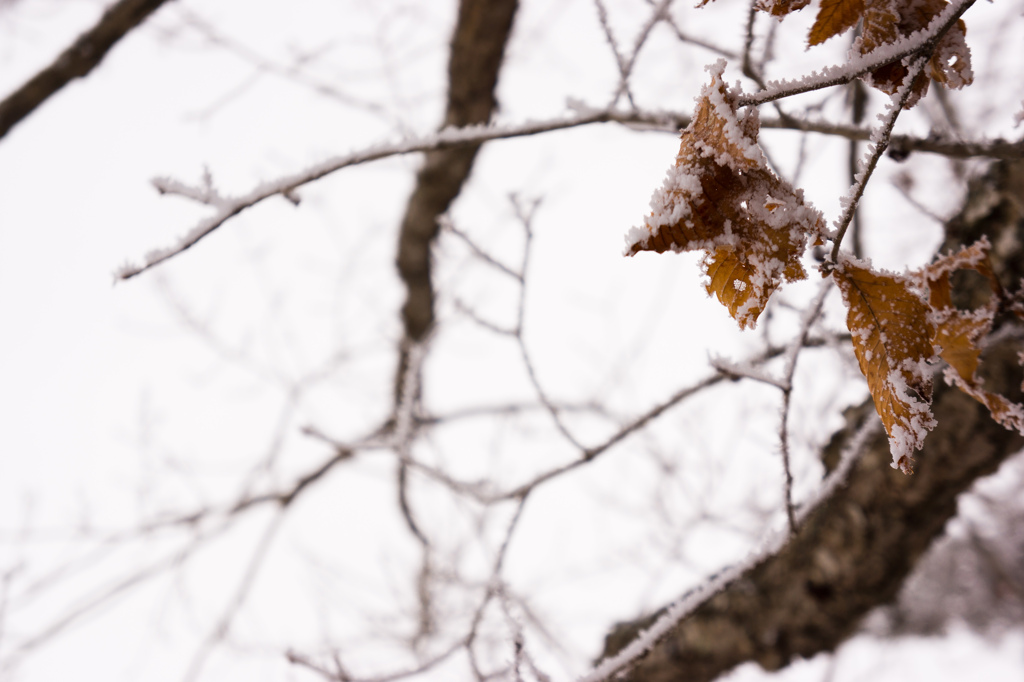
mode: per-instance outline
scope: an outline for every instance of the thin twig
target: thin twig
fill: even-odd
[[[751,53],[754,40],[754,27],[759,4],[757,0],[752,0],[749,5],[746,25],[745,28],[745,35],[741,69],[743,74],[752,80],[763,90],[767,87],[762,78],[760,73],[755,70],[751,58]]]
[[[10,648],[4,660],[0,661],[0,678],[19,664],[22,657],[53,639],[69,628],[119,597],[174,568],[179,566],[196,552],[204,543],[225,532],[229,527],[229,523],[223,522],[218,526],[203,532],[197,532],[186,545],[114,582],[91,597],[72,607],[63,615],[44,626],[36,633],[26,637]]]
[[[788,432],[788,423],[795,370],[800,351],[805,347],[812,326],[819,316],[826,297],[831,289],[832,281],[827,278],[821,285],[818,293],[806,310],[802,318],[799,332],[793,340],[786,353],[782,380],[783,388],[783,398],[779,432],[785,479],[784,493],[787,518],[791,535],[795,536],[797,529],[795,510],[793,499],[793,480]]]
[[[628,92],[628,81],[640,52],[647,40],[653,28],[667,16],[669,8],[674,0],[660,0],[653,10],[650,16],[641,29],[635,40],[631,51],[620,71],[621,76],[619,86],[612,101],[612,107],[618,101],[622,94]],[[630,103],[635,109],[635,103],[630,95]]]
[[[540,403],[545,407],[559,432],[577,449],[582,451],[583,447],[565,424],[556,406],[542,386],[538,377],[530,354],[525,342],[524,332],[526,303],[526,293],[525,280],[529,262],[533,233],[531,223],[539,201],[535,201],[528,210],[523,207],[519,199],[513,195],[512,202],[517,218],[524,230],[525,238],[522,261],[520,266],[521,282],[517,310],[517,319],[514,335],[524,369]]]
[[[466,639],[466,646],[471,664],[478,679],[484,679],[490,676],[483,674],[476,660],[476,656],[473,646],[479,635],[479,628],[489,603],[495,598],[504,595],[504,582],[501,575],[505,558],[515,530],[521,518],[529,492],[528,491],[518,499],[516,508],[506,529],[504,537],[493,562],[491,572],[483,597],[475,610]]]
[[[610,25],[607,9],[602,0],[594,0],[599,22],[607,42],[614,56],[619,74],[619,82],[612,105],[616,103],[623,93],[627,96],[631,106],[635,108],[635,102],[628,84],[630,65],[620,49]]]
[[[891,132],[905,104],[913,93],[914,83],[918,75],[928,62],[930,55],[926,54],[918,57],[912,62],[902,85],[890,101],[888,113],[873,136],[870,154],[865,165],[857,175],[857,181],[846,195],[839,200],[844,209],[836,224],[836,229],[832,238],[833,246],[827,266],[838,263],[840,249],[844,236],[848,229],[870,177],[889,144]]]
[[[227,637],[231,625],[251,590],[261,567],[285,516],[283,508],[276,511],[253,550],[246,567],[245,573],[239,581],[231,599],[225,607],[217,623],[201,644],[193,656],[186,673],[183,678],[184,682],[192,682],[198,679],[209,656],[217,645]]]
[[[394,682],[425,673],[439,665],[464,648],[466,644],[465,640],[459,640],[440,653],[425,660],[417,666],[401,671],[370,677],[357,677],[346,674],[339,668],[334,673],[315,663],[308,657],[293,651],[288,651],[286,657],[289,662],[309,669],[321,675],[328,680],[335,680],[339,682]]]
[[[443,230],[452,233],[465,243],[476,256],[496,269],[514,279],[522,285],[524,278],[522,271],[518,272],[507,266],[489,254],[480,247],[467,235],[456,227],[453,222],[448,216],[439,221]]]
[[[185,23],[204,37],[212,44],[224,49],[248,63],[256,70],[256,74],[272,74],[306,87],[318,94],[350,107],[362,109],[384,118],[390,118],[385,107],[375,102],[359,98],[341,90],[334,83],[309,75],[303,67],[314,57],[324,54],[335,43],[329,43],[323,47],[299,57],[289,66],[282,65],[263,56],[255,50],[217,30],[199,15],[182,6],[179,11]],[[246,78],[246,86],[255,80],[251,78]],[[236,95],[242,89],[238,89],[232,94]],[[401,121],[391,120],[397,124]]]
[[[671,13],[665,13],[662,21],[672,28],[677,37],[681,42],[691,44],[732,60],[737,57],[736,53],[732,51],[714,44],[708,41],[691,35],[683,31],[676,20]],[[655,6],[656,0],[644,0],[650,6]]]

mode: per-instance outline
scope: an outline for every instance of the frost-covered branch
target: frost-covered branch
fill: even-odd
[[[861,76],[893,62],[907,58],[919,53],[928,55],[942,37],[973,4],[976,0],[961,0],[957,3],[950,4],[925,27],[902,40],[880,46],[866,55],[852,57],[845,65],[826,67],[820,74],[816,71],[798,80],[770,81],[762,92],[739,96],[737,100],[738,106],[756,106],[795,95],[847,83]]]
[[[770,557],[778,554],[790,539],[791,535],[788,528],[777,528],[759,548],[749,554],[746,559],[719,572],[692,590],[665,609],[663,614],[649,627],[641,631],[637,637],[614,655],[601,661],[590,673],[580,678],[577,682],[601,682],[611,679],[647,653],[659,642],[684,618],[710,599]],[[880,422],[876,419],[870,419],[864,423],[843,450],[839,465],[828,477],[811,498],[796,512],[796,523],[801,524],[845,482],[853,466],[863,451],[869,438],[879,430]]]
[[[375,145],[349,154],[337,156],[293,174],[263,183],[244,195],[235,197],[220,197],[216,212],[198,223],[174,244],[147,253],[141,264],[127,264],[116,271],[115,278],[129,279],[184,252],[238,214],[272,197],[279,196],[294,204],[296,189],[340,170],[400,155],[437,150],[494,140],[530,136],[600,123],[616,122],[627,125],[674,132],[688,124],[689,114],[662,112],[628,112],[604,110],[589,110],[576,115],[519,124],[449,128],[436,134],[395,143]],[[905,152],[920,151],[958,158],[981,156],[998,159],[1024,158],[1024,140],[1010,141],[1000,139],[981,141],[961,141],[896,135],[891,137],[891,146]],[[869,141],[872,131],[860,127],[817,121],[768,119],[762,122],[762,128],[798,130]],[[164,192],[191,197],[202,194],[202,189],[163,178],[155,182]]]
[[[239,213],[275,196],[289,197],[300,187],[343,169],[378,160],[411,153],[443,150],[469,144],[477,144],[491,140],[532,135],[594,123],[612,121],[615,117],[609,112],[603,112],[510,126],[473,125],[444,129],[438,133],[397,143],[375,145],[356,152],[331,158],[293,174],[260,184],[245,195],[234,197],[222,197],[223,202],[214,214],[202,220],[171,246],[149,252],[141,265],[126,265],[116,272],[118,279],[129,279],[187,250]],[[174,186],[183,195],[181,184]],[[163,186],[168,186],[166,180],[160,180]]]
[[[751,364],[747,362],[736,362],[724,357],[712,356],[709,360],[709,365],[731,380],[748,379],[784,390],[788,387],[784,382],[760,365]]]

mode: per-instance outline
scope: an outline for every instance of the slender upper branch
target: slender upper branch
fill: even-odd
[[[298,188],[346,168],[400,155],[444,149],[494,140],[530,136],[593,124],[613,122],[662,131],[676,131],[690,123],[688,114],[668,112],[629,112],[606,110],[588,110],[569,116],[509,125],[474,125],[444,129],[435,135],[410,139],[395,143],[374,145],[352,153],[333,157],[296,173],[262,183],[247,194],[236,197],[221,197],[214,214],[202,220],[172,245],[148,252],[142,264],[127,264],[115,273],[118,279],[129,279],[187,250],[236,215],[271,197],[280,196],[292,202]],[[1008,160],[1024,158],[1024,140],[1012,141],[1000,139],[980,141],[962,141],[894,135],[889,145],[906,152],[918,151],[944,155],[952,158],[985,157]],[[797,130],[860,140],[870,140],[871,129],[822,121],[811,121],[770,119],[762,122],[762,128]],[[161,178],[154,182],[163,193],[192,196],[187,192],[173,190],[180,184]]]
[[[739,106],[755,106],[791,96],[850,82],[862,75],[894,62],[899,61],[918,53],[929,53],[942,37],[973,4],[977,0],[961,0],[956,4],[951,4],[941,13],[935,17],[927,27],[910,35],[898,43],[882,45],[866,55],[853,58],[845,65],[826,67],[821,73],[815,72],[796,81],[781,80],[768,82],[768,87],[757,93],[740,96],[737,101]]]

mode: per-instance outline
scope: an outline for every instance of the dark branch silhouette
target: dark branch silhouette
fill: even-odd
[[[0,138],[4,137],[11,128],[29,115],[49,98],[73,80],[88,75],[117,43],[168,0],[121,0],[106,11],[95,26],[81,35],[49,65],[0,102]]]

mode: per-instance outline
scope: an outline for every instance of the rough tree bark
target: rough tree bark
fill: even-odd
[[[626,679],[647,682],[708,681],[744,662],[755,661],[768,670],[780,669],[795,659],[833,650],[854,633],[867,611],[892,601],[915,563],[956,512],[958,495],[1024,447],[1024,438],[995,423],[981,404],[938,380],[933,408],[938,423],[917,459],[916,474],[908,477],[889,467],[889,446],[882,432],[871,443],[850,476],[848,485],[810,516],[797,535],[779,554],[752,568],[686,618],[626,675]],[[971,183],[963,211],[946,226],[946,251],[988,234],[1001,281],[1012,290],[1019,288],[1024,269],[1024,161],[995,163],[986,175]],[[1018,401],[1021,397],[1021,373],[1017,355],[1022,346],[1019,332],[986,350],[983,368],[987,365],[986,385]],[[617,626],[606,638],[603,656],[615,654],[660,614]],[[835,435],[822,457],[833,464],[842,445],[873,408],[870,401],[847,412],[848,427]],[[978,280],[978,290],[988,285]]]
[[[121,0],[108,8],[94,27],[80,36],[50,64],[0,103],[0,138],[4,137],[12,127],[30,114],[50,97],[74,79],[88,75],[102,60],[113,46],[163,4],[167,0]]]

